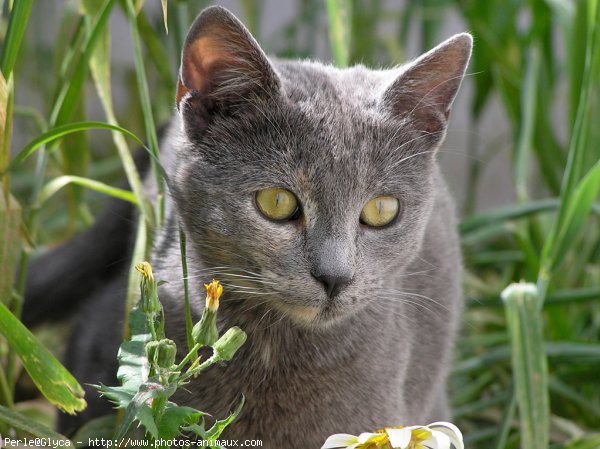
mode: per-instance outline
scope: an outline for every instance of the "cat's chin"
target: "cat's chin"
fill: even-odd
[[[312,306],[279,302],[272,302],[270,305],[283,314],[291,321],[295,324],[303,327],[312,328],[326,328],[343,320],[353,313],[348,310],[343,310],[339,307],[329,304],[325,306]]]

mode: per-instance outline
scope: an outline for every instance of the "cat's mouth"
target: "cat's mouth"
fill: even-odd
[[[281,302],[274,302],[274,306],[286,315],[292,318],[293,320],[305,325],[314,324],[318,317],[322,311],[321,307],[293,304]]]
[[[310,305],[298,303],[293,303],[289,301],[271,301],[270,305],[285,316],[294,323],[301,326],[315,328],[326,327],[334,323],[338,322],[345,317],[351,314],[352,307],[348,308],[344,307],[339,301],[329,301],[321,303],[317,305]]]

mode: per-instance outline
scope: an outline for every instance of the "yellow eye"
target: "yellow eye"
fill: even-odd
[[[394,220],[397,216],[400,208],[398,199],[390,196],[379,196],[369,201],[363,208],[360,215],[360,219],[361,223],[374,227],[380,227],[388,224]]]
[[[257,192],[256,197],[256,203],[261,213],[272,220],[285,220],[293,218],[299,211],[298,201],[293,193],[285,189],[279,188],[268,188]]]

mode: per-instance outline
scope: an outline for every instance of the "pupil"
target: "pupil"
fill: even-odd
[[[383,202],[380,200],[379,199],[376,203],[376,206],[377,212],[380,216],[381,215],[383,207]]]
[[[280,202],[280,195],[282,194],[278,193],[277,192],[275,199],[275,206],[278,207]]]

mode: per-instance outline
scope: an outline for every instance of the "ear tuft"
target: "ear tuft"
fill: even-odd
[[[451,106],[460,86],[471,55],[473,40],[471,35],[467,33],[461,33],[452,37],[409,64],[400,75],[385,92],[383,98],[384,104],[391,109],[394,115],[411,120],[417,128],[424,132],[441,134],[445,129]]]
[[[220,103],[235,103],[248,98],[250,94],[265,95],[279,88],[279,81],[266,56],[257,43],[241,22],[225,8],[214,6],[202,11],[193,24],[185,40],[177,91],[177,107],[190,94],[196,94],[210,101]]]

